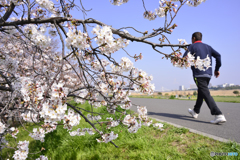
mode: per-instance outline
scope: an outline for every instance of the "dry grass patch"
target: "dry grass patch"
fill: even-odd
[[[186,154],[186,149],[187,151],[188,145],[186,144],[182,144],[184,143],[177,141],[175,141],[171,143],[171,147],[172,146],[176,147],[179,153]]]

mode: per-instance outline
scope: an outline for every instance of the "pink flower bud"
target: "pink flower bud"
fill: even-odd
[[[173,10],[176,14],[177,12],[177,11],[174,7]]]

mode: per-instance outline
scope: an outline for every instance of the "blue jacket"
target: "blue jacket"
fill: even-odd
[[[183,57],[187,56],[188,52],[190,51],[191,54],[195,56],[195,58],[196,60],[199,55],[200,59],[205,59],[207,56],[208,55],[211,60],[211,67],[212,65],[212,58],[213,56],[216,60],[216,62],[215,71],[219,71],[219,69],[221,66],[221,55],[210,46],[201,42],[202,41],[196,41],[195,43],[191,44],[188,48],[188,50],[184,53]],[[201,71],[193,66],[191,67],[193,74],[193,76],[196,77],[207,77],[212,76],[212,67],[209,68],[205,71]]]

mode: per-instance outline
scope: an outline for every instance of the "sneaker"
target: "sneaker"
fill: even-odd
[[[226,122],[226,119],[224,115],[215,115],[215,119],[211,121],[210,122],[210,123],[217,124]]]
[[[197,118],[198,116],[197,112],[196,114],[195,111],[189,108],[188,111],[192,116],[193,118]]]

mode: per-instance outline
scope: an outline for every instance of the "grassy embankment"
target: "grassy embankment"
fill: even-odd
[[[132,95],[128,97],[139,98],[147,98],[162,99],[170,99],[185,100],[193,100],[195,101],[197,97],[195,96],[191,96],[191,98],[189,99],[186,97],[175,98],[171,98],[171,96],[167,96],[153,95]],[[240,103],[240,96],[213,96],[214,100],[217,102],[227,102],[236,103]]]
[[[119,133],[118,138],[113,142],[120,147],[116,148],[110,143],[98,143],[95,139],[101,137],[97,134],[91,136],[87,132],[85,136],[79,136],[71,137],[67,131],[62,126],[58,126],[57,130],[46,135],[45,142],[36,141],[29,137],[29,133],[22,128],[21,128],[16,140],[16,142],[27,139],[30,143],[30,153],[36,153],[43,147],[47,149],[36,155],[31,154],[29,157],[35,159],[43,154],[52,160],[81,160],[100,159],[104,160],[111,159],[134,159],[138,160],[155,159],[159,160],[162,159],[173,159],[171,160],[181,159],[240,159],[240,156],[236,157],[225,156],[221,157],[211,157],[209,152],[238,152],[240,155],[240,146],[234,142],[224,143],[199,135],[190,132],[184,128],[177,128],[168,124],[164,123],[163,131],[158,130],[152,126],[148,127],[144,126],[135,133],[131,134],[121,125],[112,129],[115,133]],[[2,158],[5,159],[12,157],[14,149],[2,149]],[[95,112],[102,112],[107,114],[101,117],[103,122],[107,118],[113,115],[107,113],[106,108],[103,107],[94,109]],[[82,118],[79,126],[73,128],[90,128],[90,125]],[[7,139],[11,147],[16,147],[15,140],[8,134]],[[34,128],[38,128],[38,126],[32,124],[28,124],[25,126],[30,132]],[[90,109],[90,105],[86,103],[84,105],[78,106],[86,109]],[[84,116],[88,114],[87,112],[83,111]],[[108,133],[111,130],[104,130]],[[103,124],[102,128],[107,128]],[[117,114],[118,118],[121,114]],[[132,111],[131,114],[135,114]],[[101,126],[97,127],[101,129]]]

